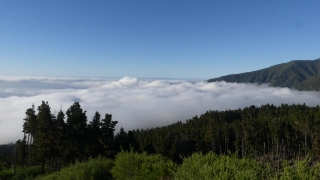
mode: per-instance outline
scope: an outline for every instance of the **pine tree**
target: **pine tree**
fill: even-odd
[[[26,137],[25,135],[22,141],[20,139],[17,141],[16,142],[16,161],[17,165],[19,165],[23,167],[25,166],[27,157],[27,150]]]
[[[87,156],[85,151],[87,143],[89,139],[87,128],[87,120],[86,111],[83,111],[79,103],[80,102],[76,102],[66,111],[67,119],[67,134],[66,132],[67,138],[67,143],[68,145],[66,154],[68,158],[68,160],[74,163],[76,159],[80,160],[81,161],[87,159]]]
[[[52,116],[49,104],[46,101],[46,104],[43,100],[42,103],[38,108],[37,121],[36,138],[37,136],[35,143],[34,141],[36,148],[36,153],[37,157],[41,163],[42,167],[42,173],[44,173],[45,169],[45,165],[47,161],[54,157],[56,153],[56,144],[55,140],[56,132],[54,126],[54,117]]]
[[[88,127],[90,139],[89,145],[87,148],[87,153],[92,157],[96,157],[101,154],[103,153],[103,147],[99,140],[100,139],[102,135],[100,127],[101,125],[101,116],[99,112],[96,112],[92,120],[89,124]]]
[[[122,127],[121,127],[119,132],[117,134],[115,138],[117,146],[117,149],[118,151],[122,150],[126,151],[129,150],[130,146],[128,136],[127,134]]]
[[[65,116],[62,110],[60,110],[57,115],[57,117],[55,123],[56,134],[57,152],[57,170],[59,170],[61,168],[63,159],[65,158],[65,152],[64,154],[66,147],[66,125],[64,120],[65,118]]]
[[[35,163],[35,154],[34,150],[35,150],[33,143],[33,142],[36,138],[36,132],[37,122],[36,118],[37,118],[34,105],[32,105],[32,107],[26,110],[25,114],[26,116],[24,120],[23,127],[23,131],[26,136],[27,134],[27,149],[28,155],[29,165]]]
[[[107,156],[108,157],[112,157],[114,156],[116,152],[116,148],[114,136],[115,127],[118,122],[116,121],[112,121],[112,115],[110,114],[105,114],[105,118],[101,120],[101,137],[99,140],[99,142],[103,145],[105,152],[105,153]]]

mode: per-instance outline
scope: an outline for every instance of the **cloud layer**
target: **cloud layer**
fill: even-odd
[[[38,107],[42,100],[48,101],[51,107],[52,113],[57,112],[61,109],[65,112],[75,101],[79,101],[83,109],[87,111],[88,120],[90,121],[96,110],[102,114],[109,113],[113,115],[113,120],[119,121],[117,128],[123,127],[126,130],[159,126],[166,125],[171,123],[188,119],[201,114],[208,110],[221,110],[242,108],[247,106],[254,105],[259,106],[268,103],[278,105],[282,103],[305,103],[309,106],[314,106],[320,103],[320,93],[316,92],[304,92],[283,88],[268,87],[267,85],[244,84],[220,82],[211,83],[201,82],[193,82],[182,80],[150,80],[125,77],[120,79],[114,78],[65,78],[43,77],[39,78],[27,77],[0,77],[0,144],[5,143],[12,142],[23,137],[22,130],[23,119],[25,118],[25,111],[33,104]]]

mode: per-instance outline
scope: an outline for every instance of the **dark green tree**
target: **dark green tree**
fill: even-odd
[[[95,112],[95,114],[91,122],[89,123],[88,127],[90,139],[89,145],[90,144],[87,148],[87,153],[92,157],[96,157],[104,153],[103,146],[99,141],[99,138],[100,140],[102,136],[101,127],[100,129],[101,123],[101,115],[99,112]]]
[[[79,102],[75,102],[66,112],[67,118],[66,124],[67,130],[66,134],[67,142],[67,149],[66,153],[68,160],[74,163],[76,159],[80,160],[81,161],[87,159],[87,155],[85,150],[89,139],[87,128],[87,120],[86,111],[83,111],[83,110],[80,105]]]
[[[54,116],[52,116],[49,104],[46,102],[42,101],[41,105],[38,107],[37,122],[36,137],[37,137],[34,143],[35,143],[36,149],[36,155],[38,159],[41,163],[42,169],[42,173],[44,173],[45,169],[45,165],[48,160],[50,160],[56,156],[56,133],[54,125]]]
[[[60,110],[57,115],[56,121],[54,122],[56,131],[56,142],[57,154],[56,169],[58,170],[61,168],[63,160],[65,159],[65,153],[67,145],[66,144],[66,124],[64,118],[65,120],[65,115],[62,110]]]
[[[116,147],[114,134],[116,123],[117,125],[118,121],[112,121],[112,115],[110,114],[105,114],[105,118],[101,120],[101,125],[100,123],[101,129],[101,136],[99,140],[99,142],[103,145],[105,152],[105,153],[107,156],[108,157],[114,157],[116,153]]]

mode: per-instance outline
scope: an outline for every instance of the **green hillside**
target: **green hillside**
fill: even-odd
[[[271,67],[255,71],[237,74],[233,74],[219,77],[217,78],[209,79],[208,82],[223,81],[229,82],[248,83],[257,83],[259,84],[264,83],[268,83],[272,86],[281,87],[285,87],[294,88],[300,90],[309,90],[307,91],[316,90],[320,90],[320,58],[315,60],[296,60],[285,63],[272,66]]]

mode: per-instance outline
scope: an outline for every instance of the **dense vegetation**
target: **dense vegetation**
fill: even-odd
[[[224,81],[228,82],[247,83],[257,83],[259,84],[264,83],[268,83],[272,86],[281,87],[285,87],[294,88],[300,90],[305,90],[309,91],[314,90],[320,91],[320,59],[309,61],[311,60],[297,60],[286,63],[275,65],[268,68],[263,69],[255,71],[238,74],[233,74],[207,80],[209,81],[207,82]]]
[[[59,171],[44,175],[39,175],[41,171],[41,167],[30,167],[21,169],[14,174],[12,170],[8,169],[0,172],[1,179],[18,179],[54,180],[58,179],[65,180],[92,180],[96,179],[107,180],[128,180],[132,179],[139,180],[152,180],[156,179],[163,180],[186,180],[199,179],[203,180],[210,179],[228,180],[245,179],[273,179],[277,180],[306,179],[320,179],[320,164],[310,166],[308,159],[304,160],[296,161],[291,165],[285,160],[281,165],[281,171],[277,172],[266,163],[262,163],[248,158],[242,158],[240,159],[235,156],[218,155],[211,152],[205,155],[199,153],[195,153],[191,156],[184,159],[182,164],[177,164],[160,155],[148,155],[145,153],[139,153],[132,151],[125,152],[121,151],[113,161],[104,157],[99,157],[83,162],[77,162],[74,164],[63,168]]]
[[[89,123],[86,114],[77,101],[65,112],[59,111],[56,115],[52,114],[48,103],[43,101],[36,111],[34,106],[26,110],[26,115],[23,126],[24,137],[13,144],[0,146],[0,179],[25,179],[34,177],[52,179],[99,179],[103,178],[108,179],[173,179],[195,179],[199,177],[206,179],[213,179],[217,177],[224,177],[220,179],[235,179],[239,178],[250,179],[267,178],[267,179],[311,176],[316,179],[320,177],[318,161],[320,149],[320,107],[309,107],[305,105],[286,105],[276,106],[268,104],[260,107],[252,106],[243,109],[220,111],[209,111],[186,121],[185,123],[179,122],[162,127],[125,131],[122,127],[116,135],[115,128],[117,121],[112,121],[112,115],[106,113],[103,120],[97,111]],[[41,174],[50,174],[46,176],[37,176]]]

